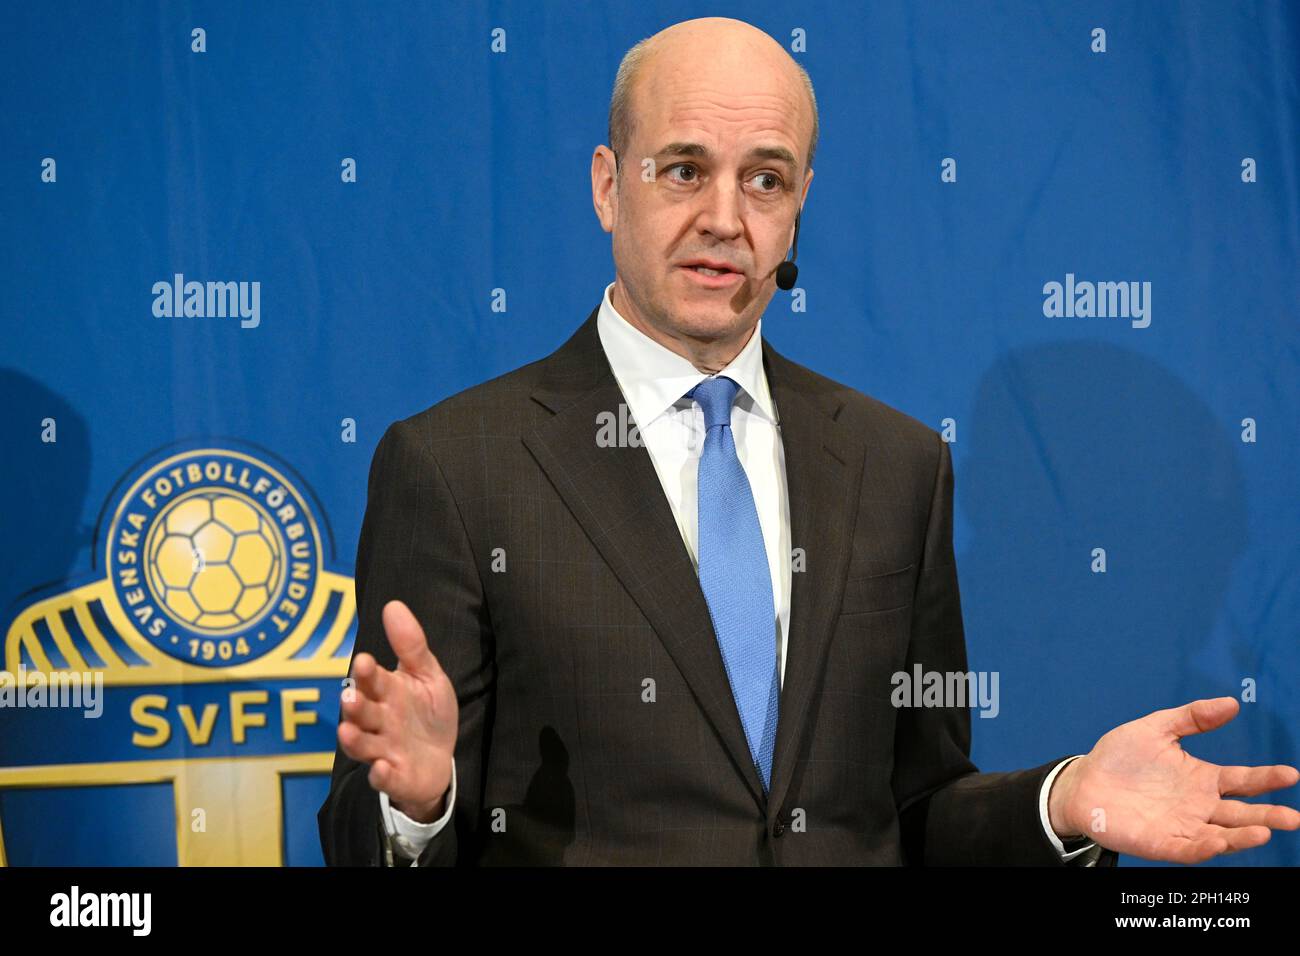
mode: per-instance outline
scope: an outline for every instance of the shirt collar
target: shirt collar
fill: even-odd
[[[601,343],[634,420],[641,427],[645,427],[674,405],[689,390],[709,376],[699,370],[688,360],[655,341],[630,324],[612,305],[611,296],[614,282],[606,287],[597,318],[597,327]],[[762,415],[774,424],[778,421],[763,367],[760,318],[748,342],[731,362],[718,373],[735,380],[742,390],[735,401]]]

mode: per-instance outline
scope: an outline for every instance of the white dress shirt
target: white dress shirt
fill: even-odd
[[[642,442],[649,453],[694,566],[698,573],[698,463],[705,433],[703,411],[698,403],[683,396],[708,376],[689,361],[635,329],[611,304],[612,282],[606,289],[596,321],[600,340]],[[790,520],[783,446],[780,436],[778,412],[769,391],[762,359],[760,319],[746,345],[719,374],[733,379],[740,387],[732,411],[731,426],[736,449],[753,493],[766,550],[775,608],[773,635],[783,685],[789,629],[791,582]],[[413,861],[450,818],[455,798],[455,760],[445,811],[439,820],[423,825],[390,807],[387,794],[379,794],[385,828],[404,855]],[[1093,845],[1068,853],[1050,826],[1046,803],[1050,786],[1069,759],[1059,764],[1045,780],[1040,797],[1040,819],[1050,839],[1065,861],[1088,851]]]

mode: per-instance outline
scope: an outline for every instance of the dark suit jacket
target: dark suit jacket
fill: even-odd
[[[952,538],[953,476],[949,449],[934,430],[898,411],[782,357],[763,341],[764,366],[779,415],[787,472],[792,544],[806,554],[806,569],[792,575],[791,616],[770,797],[754,769],[699,581],[646,448],[598,446],[598,414],[618,411],[623,398],[600,344],[594,313],[553,355],[454,396],[387,429],[374,456],[356,566],[359,650],[395,667],[379,616],[386,601],[399,598],[411,607],[458,694],[457,789],[453,818],[420,856],[420,865],[553,864],[835,865],[840,864],[1062,864],[1039,822],[1039,787],[1057,760],[1014,773],[979,773],[969,759],[970,713],[966,708],[894,708],[891,675],[900,670],[966,671],[967,665]],[[385,845],[378,798],[362,766],[339,750],[318,820],[325,859],[331,865],[378,865]]]

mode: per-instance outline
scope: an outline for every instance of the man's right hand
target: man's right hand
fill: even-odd
[[[407,606],[396,599],[383,606],[382,617],[385,634],[399,662],[395,672],[382,668],[371,654],[357,653],[351,668],[356,687],[344,691],[338,739],[345,753],[354,759],[370,765],[368,780],[372,789],[386,793],[392,806],[417,822],[430,823],[442,816],[451,779],[453,754],[458,730],[458,704],[455,690],[427,644],[423,629]]]

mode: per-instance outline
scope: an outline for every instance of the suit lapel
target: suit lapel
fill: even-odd
[[[790,507],[792,547],[804,550],[806,570],[792,574],[791,616],[774,759],[771,796],[765,800],[730,687],[704,595],[648,451],[642,446],[599,447],[596,440],[599,414],[612,413],[618,420],[624,399],[600,343],[596,324],[598,308],[562,347],[546,360],[542,379],[531,397],[554,415],[524,436],[524,443],[666,647],[760,806],[780,806],[788,789],[808,710],[821,675],[848,564],[864,457],[864,444],[835,423],[842,403],[821,379],[789,361],[763,341],[765,373],[778,410]]]
[[[612,413],[618,420],[624,399],[601,346],[596,325],[597,309],[564,345],[547,359],[543,377],[532,397],[554,415],[524,436],[524,443],[600,553],[657,633],[761,806],[763,802],[762,783],[754,767],[705,600],[697,576],[648,451],[640,446],[599,447],[596,440],[599,414]]]
[[[781,694],[769,806],[780,807],[788,789],[810,705],[822,673],[849,562],[851,537],[856,520],[865,449],[863,443],[835,422],[843,404],[826,382],[781,356],[763,340],[765,371],[777,409],[785,461],[792,550],[801,548],[806,562],[804,571],[793,574],[786,664]],[[844,728],[846,733],[863,732],[867,729]]]

